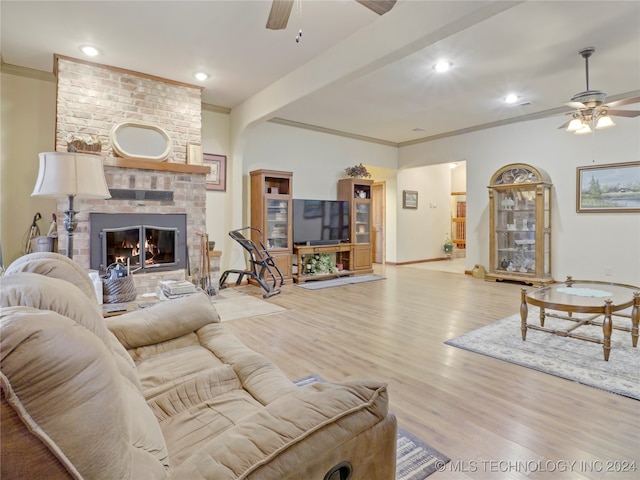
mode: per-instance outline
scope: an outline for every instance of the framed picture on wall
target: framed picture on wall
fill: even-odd
[[[186,149],[186,156],[187,164],[194,165],[203,165],[203,153],[202,146],[199,144],[191,143],[187,143]]]
[[[592,212],[596,213],[635,212],[640,212],[640,161],[635,162],[577,167],[576,209],[578,213]]]
[[[226,191],[226,164],[227,156],[221,155],[203,153],[203,164],[210,167],[210,172],[206,178],[206,189],[216,191]]]
[[[403,190],[403,208],[412,209],[418,209],[418,191],[411,191]]]

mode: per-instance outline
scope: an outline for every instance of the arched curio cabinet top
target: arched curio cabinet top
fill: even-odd
[[[505,166],[496,171],[491,178],[490,186],[501,185],[533,184],[540,183],[544,183],[551,184],[551,180],[549,176],[544,170],[522,163],[514,163]]]

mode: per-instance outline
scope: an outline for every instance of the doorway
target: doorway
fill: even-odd
[[[384,264],[386,253],[386,230],[385,226],[386,196],[386,182],[374,182],[372,186],[372,195],[371,193],[372,206],[372,262]]]

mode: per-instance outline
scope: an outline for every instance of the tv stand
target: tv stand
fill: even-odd
[[[303,283],[307,281],[313,281],[352,275],[356,273],[350,269],[353,264],[353,251],[354,245],[350,243],[338,243],[340,244],[322,245],[294,245],[293,252],[298,268],[298,272],[293,277],[294,283]],[[306,274],[300,271],[302,265],[304,256],[315,254],[336,254],[336,264],[341,263],[345,269],[332,274]]]

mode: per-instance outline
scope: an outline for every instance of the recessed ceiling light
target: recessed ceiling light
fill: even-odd
[[[439,60],[434,66],[433,64],[433,69],[438,72],[442,73],[447,71],[452,68],[453,64],[451,62],[444,60]]]
[[[86,45],[81,47],[81,50],[85,55],[90,56],[96,56],[100,54],[100,52],[96,47]]]
[[[203,72],[198,72],[194,74],[195,78],[199,80],[200,81],[204,81],[208,79],[209,77],[209,75]]]
[[[504,99],[504,102],[510,104],[512,104],[518,101],[520,97],[517,95],[513,93],[509,93]]]

